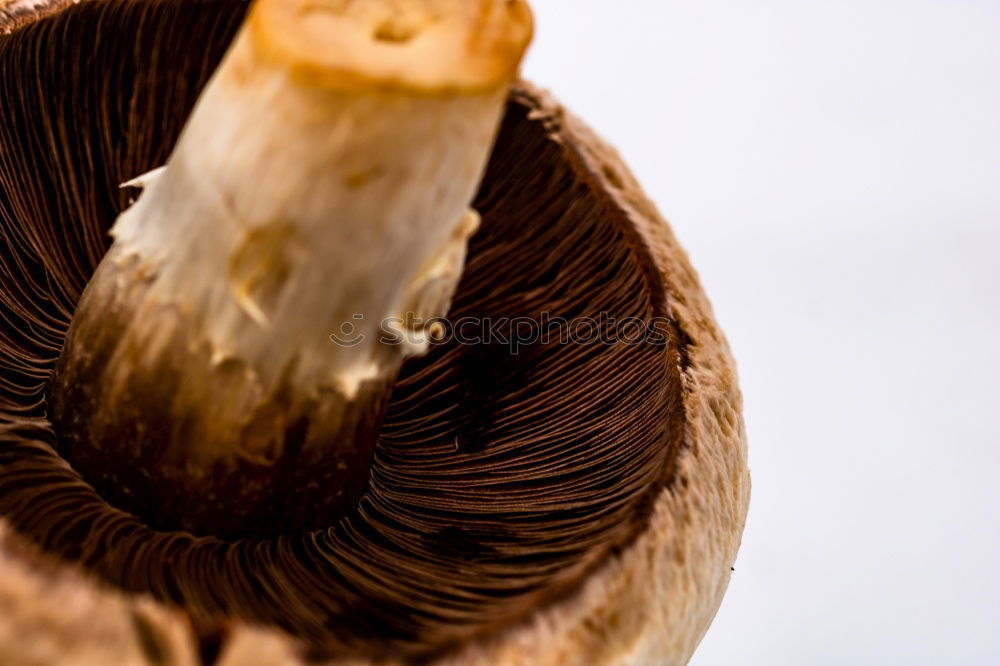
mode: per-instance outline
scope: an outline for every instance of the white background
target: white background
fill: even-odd
[[[750,515],[736,572],[720,612],[694,660],[694,666],[991,665],[1000,663],[1000,351],[1000,0],[534,0],[539,29],[525,74],[552,91],[620,149],[689,252],[739,362],[754,484]]]

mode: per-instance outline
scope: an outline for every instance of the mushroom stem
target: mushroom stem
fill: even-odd
[[[479,221],[470,207],[495,135],[509,86],[531,35],[531,20],[523,2],[506,0],[429,0],[358,2],[347,0],[259,0],[196,107],[166,165],[127,184],[143,188],[140,198],[114,223],[114,242],[82,297],[54,377],[50,411],[67,458],[108,499],[157,525],[225,536],[268,533],[329,524],[353,505],[366,488],[373,446],[390,388],[404,358],[427,350],[426,320],[445,314],[463,266],[466,242]]]

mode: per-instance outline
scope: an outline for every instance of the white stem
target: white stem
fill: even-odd
[[[389,17],[402,22],[389,3],[263,1],[200,99],[166,167],[149,178],[140,200],[115,223],[113,256],[118,263],[129,261],[137,275],[156,275],[148,294],[149,308],[175,304],[189,314],[193,338],[209,340],[218,362],[232,357],[251,362],[263,385],[272,385],[295,362],[293,383],[301,387],[332,386],[353,397],[361,380],[381,376],[394,355],[380,348],[382,321],[412,312],[423,319],[444,315],[461,270],[467,238],[476,229],[468,214],[500,117],[509,80],[462,80],[472,91],[461,90],[447,79],[471,76],[455,52],[452,64],[419,61],[429,43],[436,53],[444,49],[433,33],[441,27],[405,23],[417,33],[409,44],[381,43],[373,36],[383,21],[372,8],[382,4]],[[357,71],[350,78],[331,62],[344,45],[340,41],[368,40],[349,51],[354,69],[378,78],[389,56],[414,69],[417,85],[407,86],[398,71],[391,85],[358,86]],[[331,35],[321,49],[306,55],[303,38],[293,42],[302,52],[276,53],[272,44],[296,32],[311,35],[321,27]],[[362,342],[356,346],[334,345],[329,334],[345,332]],[[427,347],[410,337],[397,351],[412,355]],[[342,79],[301,76],[304,68],[342,74]],[[479,4],[510,16],[505,1]],[[437,90],[425,67],[441,67]],[[408,3],[412,10],[445,3]],[[371,21],[370,31],[353,23]],[[452,26],[455,42],[463,33]],[[345,9],[365,7],[358,15]],[[304,16],[299,26],[287,23]]]
[[[382,408],[403,358],[426,350],[425,330],[404,331],[400,345],[383,343],[385,320],[444,316],[462,269],[467,241],[479,220],[470,208],[497,129],[507,93],[531,34],[531,18],[521,0],[259,0],[194,110],[166,166],[137,179],[143,194],[113,225],[114,244],[83,295],[59,363],[51,407],[68,458],[100,489],[188,529],[214,529],[223,521],[232,533],[250,530],[263,515],[308,511],[301,524],[314,524],[343,509],[363,490]],[[228,507],[233,491],[244,497],[238,516]],[[357,343],[337,345],[332,333]]]

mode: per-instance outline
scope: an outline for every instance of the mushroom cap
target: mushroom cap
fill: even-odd
[[[162,162],[203,84],[241,20],[242,2],[104,0],[86,6],[28,11],[24,2],[0,6],[0,25],[15,26],[10,37],[0,37],[0,81],[4,122],[0,124],[0,347],[0,661],[31,664],[144,663],[198,663],[199,653],[218,651],[218,625],[226,628],[219,664],[390,663],[415,659],[446,664],[686,664],[721,602],[742,533],[749,496],[746,448],[734,362],[688,259],[617,153],[545,93],[524,82],[515,91],[477,205],[484,218],[454,305],[457,315],[519,316],[550,307],[558,312],[590,314],[602,309],[668,322],[667,345],[592,348],[580,357],[570,344],[514,359],[496,348],[441,348],[403,371],[380,443],[373,495],[347,524],[294,539],[235,544],[153,531],[107,504],[59,458],[57,438],[44,418],[45,383],[81,290],[106,248],[105,230],[128,201],[114,186]],[[342,606],[288,610],[294,627],[260,609],[261,587],[281,583],[272,600],[302,602],[293,589],[297,579],[347,597]],[[309,551],[311,561],[283,579],[254,578],[276,558]],[[100,84],[88,78],[94,63],[65,57],[90,39],[111,66]],[[313,579],[314,568],[340,557],[339,564]],[[214,598],[226,579],[233,599]],[[431,537],[410,543],[406,538],[422,529]],[[340,630],[317,637],[328,623]],[[199,576],[214,582],[196,591]]]

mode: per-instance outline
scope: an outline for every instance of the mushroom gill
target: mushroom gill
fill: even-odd
[[[467,345],[453,336],[403,365],[384,412],[363,494],[327,525],[301,527],[295,485],[310,482],[307,464],[260,519],[260,533],[190,532],[162,523],[154,500],[133,504],[113,482],[80,473],[67,456],[66,435],[49,422],[50,381],[81,295],[109,246],[108,230],[137,194],[118,185],[165,164],[200,93],[241,26],[247,5],[236,0],[97,0],[0,14],[0,512],[17,539],[35,544],[59,567],[82,569],[81,594],[108,585],[129,600],[148,597],[191,616],[193,627],[256,626],[272,628],[309,658],[422,661],[446,657],[464,663],[604,664],[622,663],[686,663],[721,599],[743,527],[748,489],[743,432],[731,358],[686,258],[615,153],[529,83],[515,86],[473,207],[482,215],[447,320],[484,322],[495,339]],[[634,320],[659,334],[630,344],[553,339],[511,346],[517,322],[602,322]]]

